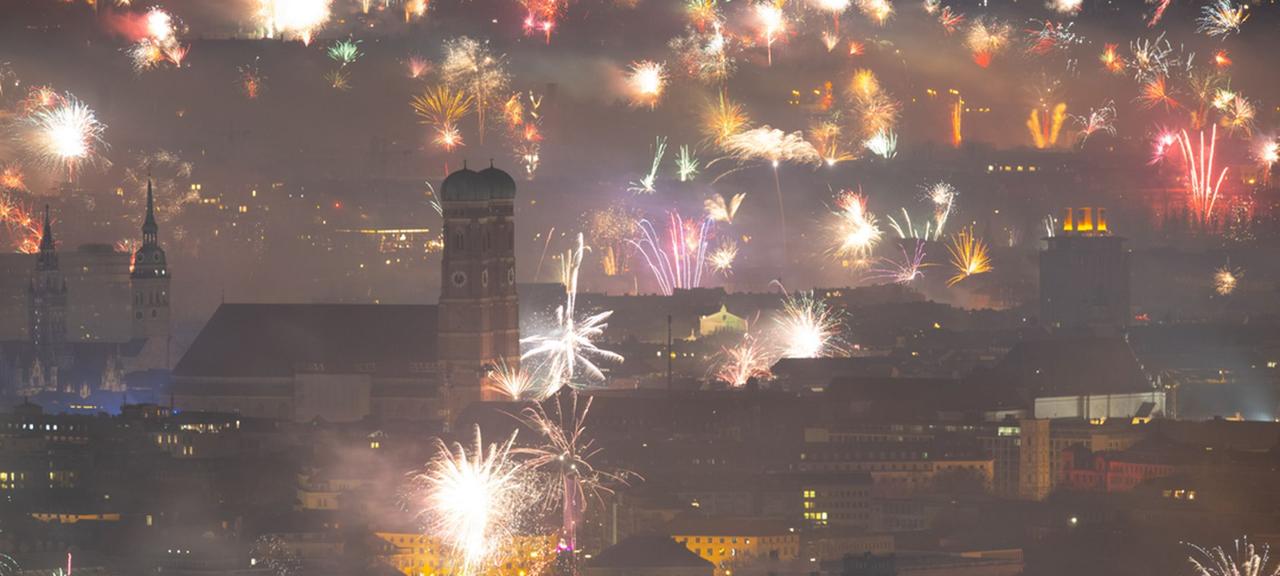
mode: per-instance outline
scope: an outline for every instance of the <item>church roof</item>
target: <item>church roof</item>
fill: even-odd
[[[435,363],[437,356],[437,307],[432,305],[312,304],[221,304],[174,369],[176,378],[283,378],[306,372],[333,373],[369,373],[379,376],[404,376],[421,375],[424,368]]]
[[[514,199],[516,192],[516,186],[512,177],[505,172],[492,166],[477,172],[465,167],[452,173],[446,177],[441,187],[441,198],[445,201],[486,201],[492,199]]]
[[[664,535],[658,534],[640,534],[628,538],[604,550],[589,563],[592,568],[703,568],[710,572],[713,567],[711,563],[691,551],[683,545]]]

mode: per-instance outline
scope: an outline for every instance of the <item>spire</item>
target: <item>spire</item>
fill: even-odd
[[[155,218],[153,192],[151,179],[149,177],[147,185],[147,198],[146,213],[144,223],[142,227],[144,245],[157,243],[158,225]]]
[[[48,203],[45,206],[41,240],[40,247],[40,252],[53,252],[55,245],[50,216],[50,209]]]

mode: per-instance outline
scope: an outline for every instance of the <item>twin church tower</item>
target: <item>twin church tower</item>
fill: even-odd
[[[513,370],[519,367],[520,351],[519,309],[515,277],[515,249],[514,204],[517,187],[510,175],[492,166],[477,172],[465,167],[448,175],[441,187],[444,245],[441,273],[441,291],[438,307],[438,343],[437,358],[442,376],[455,394],[488,400],[502,399],[492,383],[495,372],[504,366]]]

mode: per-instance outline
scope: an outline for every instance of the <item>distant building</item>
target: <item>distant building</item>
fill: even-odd
[[[1046,239],[1047,249],[1040,253],[1040,298],[1041,324],[1053,327],[1083,327],[1109,329],[1119,329],[1128,325],[1130,314],[1130,269],[1129,254],[1123,245],[1124,239],[1110,233],[1104,209],[1081,208],[1068,210],[1059,230]]]
[[[445,179],[441,194],[444,216],[443,285],[438,305],[318,304],[222,304],[175,367],[172,398],[179,408],[233,412],[250,416],[300,421],[356,422],[364,419],[430,421],[448,420],[470,401],[497,398],[491,376],[501,364],[514,369],[519,365],[519,308],[515,279],[513,206],[516,184],[506,173],[492,167],[478,172],[463,168]]]
[[[164,251],[160,246],[150,185],[141,246],[133,255],[106,244],[86,244],[71,252],[58,251],[49,211],[46,206],[40,248],[36,254],[0,254],[0,394],[28,396],[47,392],[79,394],[82,398],[99,391],[123,392],[131,375],[167,371],[170,367],[170,276]]]
[[[596,557],[589,561],[583,571],[584,576],[712,576],[715,570],[713,564],[667,536],[651,534],[632,536],[604,550]]]
[[[716,575],[727,576],[735,567],[760,562],[785,562],[799,558],[800,540],[795,525],[782,521],[758,518],[690,516],[683,516],[674,520],[666,529],[673,539],[716,567]]]

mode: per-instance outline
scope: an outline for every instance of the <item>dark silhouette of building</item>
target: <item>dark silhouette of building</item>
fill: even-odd
[[[130,275],[133,292],[133,337],[146,341],[138,359],[141,365],[169,368],[170,319],[170,277],[165,251],[159,246],[158,235],[159,228],[155,216],[152,183],[148,179],[146,215],[142,228],[142,246],[133,254],[133,268]]]
[[[464,168],[449,175],[443,182],[441,197],[443,211],[445,244],[442,262],[442,287],[439,302],[439,363],[446,382],[463,401],[479,398],[492,399],[496,395],[486,383],[487,377],[500,363],[514,369],[519,364],[519,311],[515,280],[514,233],[515,182],[508,174],[491,166],[478,172]]]
[[[1117,329],[1127,326],[1130,313],[1130,262],[1123,238],[1111,234],[1107,224],[1105,210],[1099,207],[1095,214],[1092,208],[1069,209],[1056,235],[1046,238],[1047,249],[1040,253],[1040,288],[1041,322],[1050,327],[1079,327]]]
[[[48,206],[46,204],[44,215],[41,240],[30,288],[31,334],[36,353],[36,362],[33,379],[42,381],[45,386],[56,389],[58,385],[58,372],[69,367],[71,359],[67,352],[66,326],[67,304],[67,285],[60,268]]]

